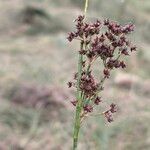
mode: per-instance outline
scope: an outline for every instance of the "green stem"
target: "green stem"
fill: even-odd
[[[78,140],[79,133],[81,124],[81,115],[83,107],[82,106],[83,100],[82,95],[83,97],[82,93],[83,94],[80,89],[80,84],[82,73],[82,67],[83,57],[79,52],[78,65],[78,73],[77,88],[77,104],[76,108],[75,121],[74,126],[73,141],[73,150],[77,150]],[[88,6],[88,0],[85,0],[84,14],[86,17],[86,14]],[[80,50],[82,50],[84,45],[84,41],[81,41],[80,46]]]
[[[84,14],[86,17],[86,14],[88,6],[89,0],[85,0],[85,5],[84,10]]]
[[[91,64],[89,63],[87,67],[86,75],[88,75],[90,71]]]
[[[81,117],[82,107],[82,94],[80,90],[80,83],[82,72],[82,67],[83,57],[80,53],[79,55],[78,66],[78,73],[77,88],[77,102],[78,100],[76,108],[75,122],[74,127],[73,142],[73,150],[76,150],[78,142],[78,136],[80,128],[80,122],[81,118],[80,115]],[[83,42],[81,42],[81,50],[83,47]]]

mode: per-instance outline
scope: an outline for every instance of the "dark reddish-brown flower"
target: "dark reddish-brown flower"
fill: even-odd
[[[127,52],[127,48],[123,48],[121,51],[121,53],[125,55],[129,55],[128,50]]]
[[[80,50],[79,53],[82,55],[84,55],[88,52],[85,50]]]
[[[113,119],[112,115],[110,111],[107,111],[104,113],[105,117],[110,124],[113,120]]]
[[[137,49],[136,46],[132,46],[131,48],[131,52],[133,51],[137,51],[135,50]]]
[[[111,41],[116,41],[116,37],[111,33],[110,32],[106,32],[105,34],[107,38]]]
[[[92,112],[93,111],[93,107],[90,105],[85,105],[84,107],[84,111],[87,112]]]
[[[67,38],[70,43],[76,36],[76,34],[72,32],[69,33]]]
[[[69,82],[67,83],[69,88],[72,87],[73,83],[71,82]]]
[[[121,60],[120,65],[123,69],[126,68],[126,65],[123,60],[122,62]]]
[[[100,105],[98,104],[102,101],[100,97],[96,97],[95,101],[93,102],[97,105]]]
[[[110,106],[110,111],[111,113],[115,113],[117,111],[117,107],[116,104],[112,103]]]
[[[128,24],[123,27],[122,28],[122,32],[126,34],[131,33],[133,30],[134,32],[134,27],[136,27],[132,24]]]
[[[82,75],[81,79],[80,88],[84,93],[86,96],[87,97],[95,95],[96,91],[97,91],[99,86],[98,87],[98,83],[96,83],[94,78],[91,74],[91,72],[90,72],[87,74],[84,72]]]
[[[72,105],[75,106],[76,106],[77,102],[77,100],[73,100],[75,101],[71,101]]]
[[[108,78],[110,77],[110,73],[108,69],[104,69],[103,72],[105,77]]]
[[[75,39],[80,40],[81,47],[78,54],[82,57],[81,62],[79,62],[80,71],[74,75],[74,82],[68,82],[68,87],[74,87],[81,92],[82,104],[82,113],[88,113],[92,112],[95,105],[99,105],[101,101],[101,97],[99,96],[100,92],[104,89],[104,81],[109,78],[112,70],[118,69],[122,68],[122,69],[126,68],[126,64],[122,58],[129,56],[130,53],[136,50],[136,46],[133,46],[128,38],[128,34],[134,30],[134,25],[130,24],[122,25],[114,21],[107,19],[103,21],[101,20],[96,20],[93,22],[89,23],[84,20],[85,16],[79,15],[75,21],[76,25],[75,31],[69,33],[67,38],[69,42]],[[104,68],[103,73],[102,79],[99,81],[96,80],[93,71],[93,63],[98,59],[100,59]],[[106,118],[108,122],[112,122],[113,120],[112,114],[116,112],[116,106],[113,102],[107,111],[103,113]],[[77,101],[70,102],[76,107]]]
[[[105,37],[103,34],[98,38],[97,36],[99,42],[104,42],[106,38]]]

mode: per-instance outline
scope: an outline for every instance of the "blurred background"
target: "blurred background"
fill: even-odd
[[[0,95],[0,150],[70,150],[72,145],[72,140],[73,116],[74,110],[69,100],[72,100],[74,91],[68,89],[66,83],[71,80],[73,74],[76,70],[77,56],[76,51],[80,48],[77,42],[68,43],[66,39],[67,35],[74,27],[73,21],[77,15],[81,14],[83,9],[84,0],[0,0]],[[105,83],[105,90],[102,94],[105,103],[110,104],[112,101],[118,104],[119,110],[114,117],[115,121],[109,125],[103,117],[91,117],[83,124],[80,136],[79,150],[150,150],[150,0],[90,0],[87,16],[89,20],[96,19],[110,18],[122,23],[131,22],[136,25],[136,30],[130,37],[136,44],[138,48],[138,52],[133,54],[126,61],[128,65],[126,70],[114,71],[109,81]],[[96,65],[95,72],[102,68]]]

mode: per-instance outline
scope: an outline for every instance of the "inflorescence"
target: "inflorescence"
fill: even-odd
[[[93,23],[89,23],[85,22],[85,20],[84,16],[77,16],[79,17],[75,20],[76,24],[76,31],[74,32],[69,33],[68,37],[67,38],[69,42],[71,42],[75,39],[81,41],[79,42],[83,45],[82,49],[79,50],[79,54],[83,56],[82,65],[82,71],[80,83],[80,90],[82,94],[82,108],[83,112],[82,113],[82,117],[86,116],[89,113],[93,112],[94,106],[98,105],[102,102],[102,98],[98,95],[104,89],[103,85],[104,81],[110,77],[111,70],[122,68],[122,69],[126,68],[126,64],[122,58],[126,56],[129,56],[131,52],[136,51],[136,47],[129,41],[127,37],[134,29],[134,25],[132,24],[128,24],[123,26],[117,23],[118,22],[111,21],[107,19],[103,21],[99,20],[97,20]],[[102,65],[104,66],[102,79],[100,81],[96,81],[92,71],[92,66],[95,61],[100,58],[102,61]],[[113,103],[108,107],[110,108],[102,113],[106,118],[108,122],[112,122],[113,120],[112,114],[116,112],[117,108],[115,104]],[[68,86],[77,88],[77,84],[78,74],[77,72],[74,76],[74,81],[72,82],[68,82]],[[73,101],[70,102],[75,106],[77,105],[77,100]]]

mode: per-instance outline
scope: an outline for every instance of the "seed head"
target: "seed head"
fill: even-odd
[[[136,46],[133,45],[128,38],[128,34],[130,34],[134,29],[134,25],[130,23],[131,24],[122,25],[114,21],[108,19],[102,20],[97,20],[90,23],[85,21],[85,16],[79,15],[75,21],[76,25],[75,24],[76,30],[69,33],[67,38],[70,43],[75,39],[79,40],[81,45],[81,49],[77,51],[81,57],[82,55],[82,59],[79,64],[81,68],[81,73],[75,73],[73,82],[68,82],[68,87],[74,87],[81,92],[82,104],[81,109],[83,114],[91,113],[95,105],[101,104],[101,98],[99,95],[100,91],[104,90],[104,84],[105,80],[109,78],[112,70],[118,69],[122,68],[122,69],[126,68],[126,64],[122,58],[129,56],[129,54],[136,50]],[[101,60],[103,66],[102,79],[97,81],[93,72],[93,65],[97,58]],[[116,106],[113,102],[109,107],[109,109],[103,113],[108,122],[112,122],[113,118],[112,114],[116,112]],[[77,106],[77,100],[70,102],[75,106]]]

